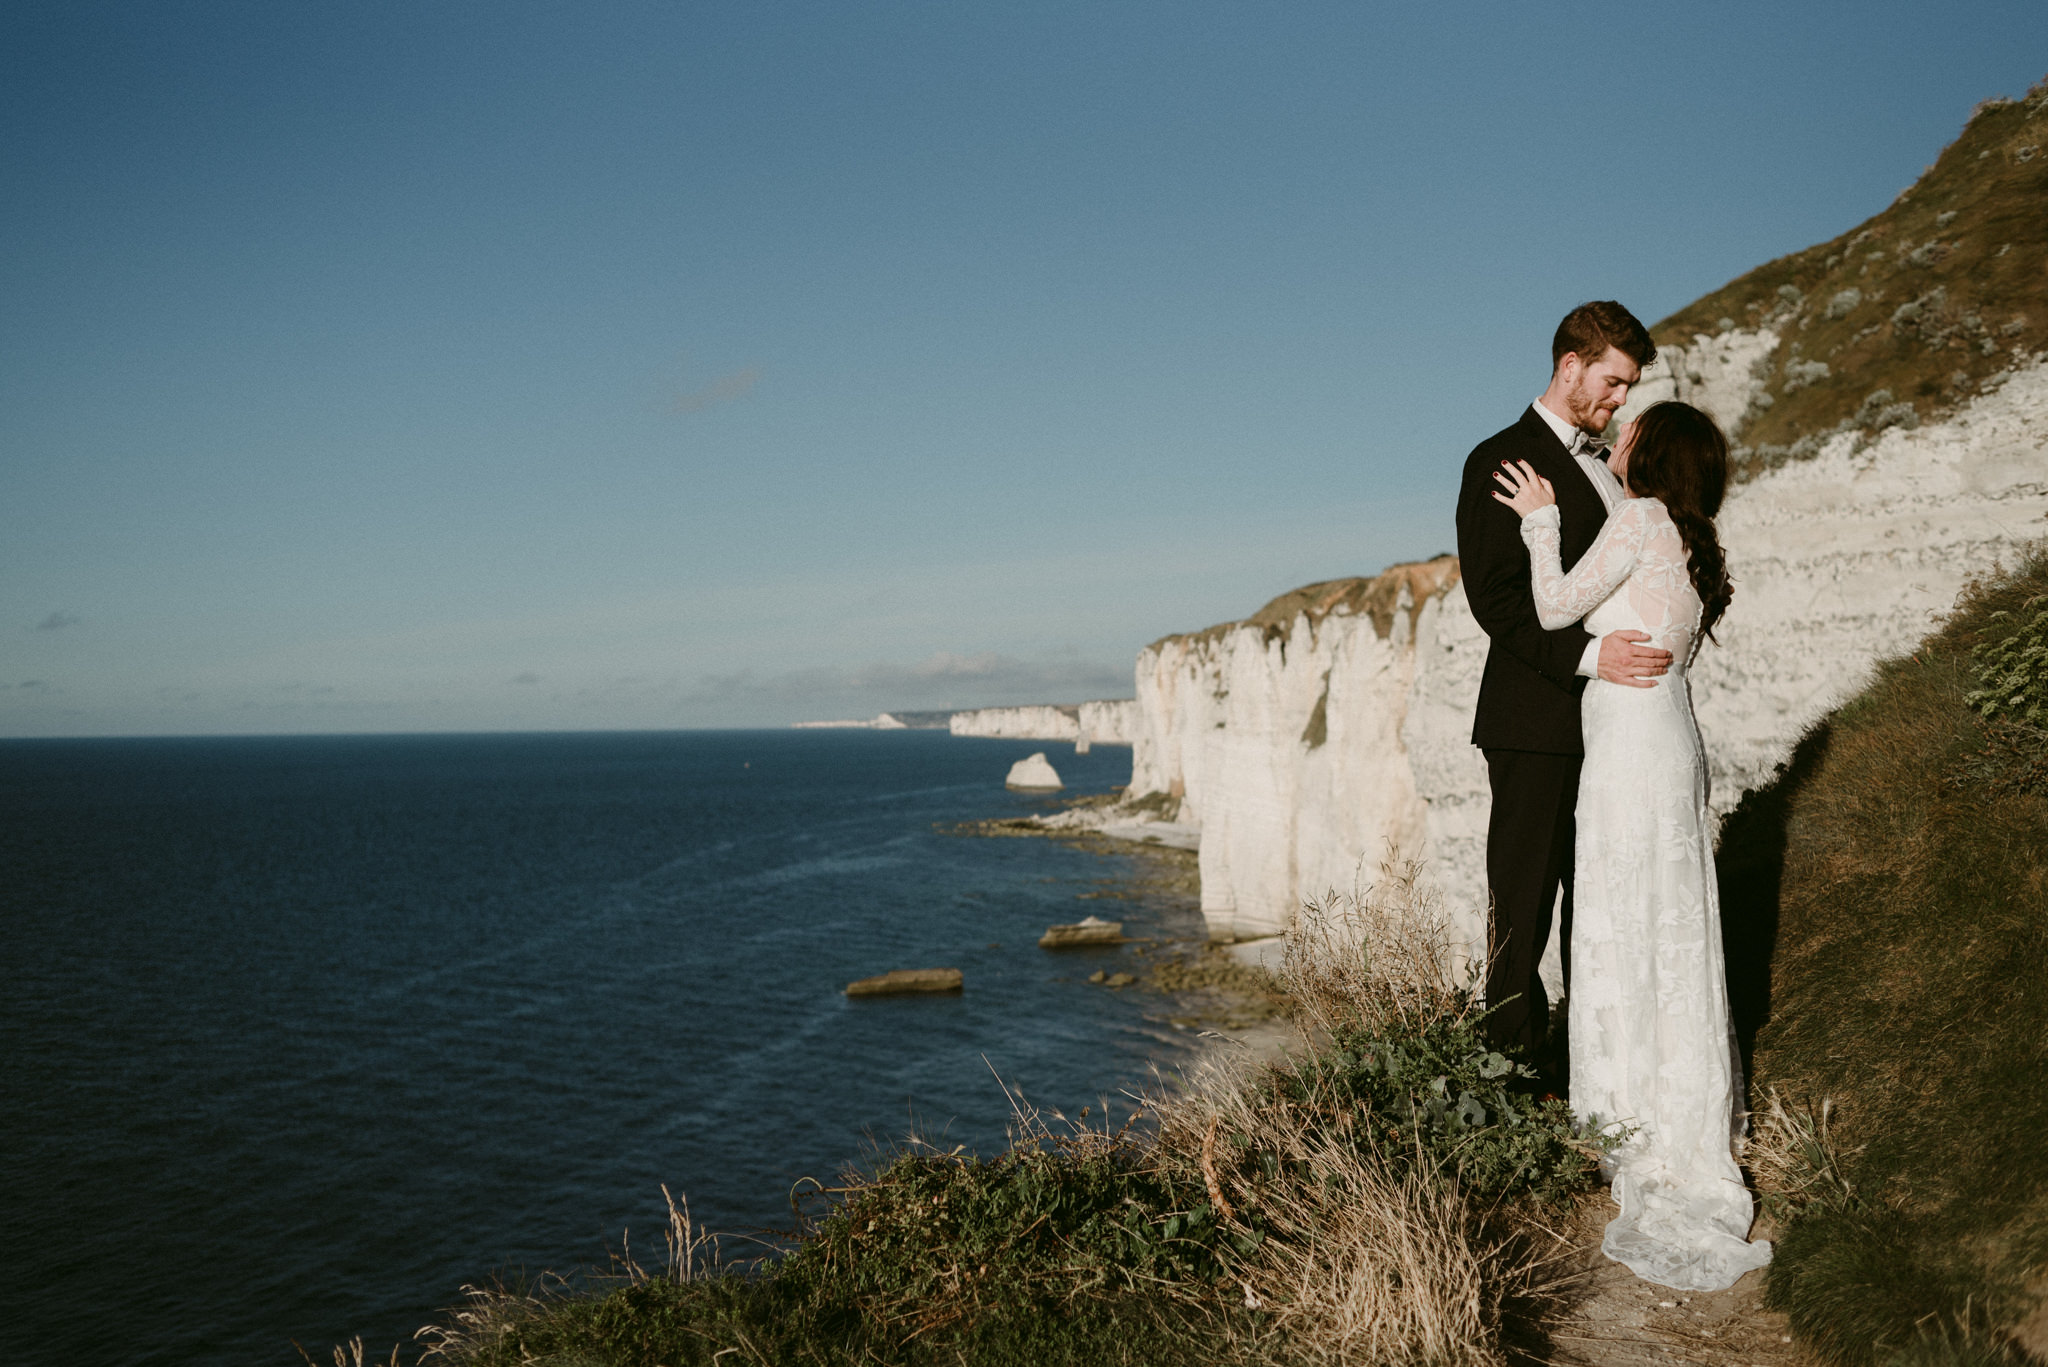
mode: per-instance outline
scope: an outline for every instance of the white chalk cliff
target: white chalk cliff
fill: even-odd
[[[955,736],[1056,740],[1110,744],[1131,744],[1134,735],[1137,711],[1134,699],[1117,699],[1058,705],[1051,704],[982,708],[953,713],[948,727]]]
[[[1215,936],[1246,938],[1282,931],[1302,900],[1367,879],[1390,842],[1431,862],[1469,945],[1483,941],[1484,836],[1489,800],[1483,762],[1467,738],[1487,641],[1470,614],[1452,557],[1290,593],[1250,620],[1157,641],[1138,657],[1131,807],[1163,810],[1181,831],[1198,827],[1202,907]],[[1807,728],[1863,684],[1876,660],[1905,651],[1926,634],[1968,580],[2048,534],[2048,369],[2037,356],[1936,424],[1834,433],[1811,459],[1782,465],[1732,489],[1719,522],[1737,591],[1733,606],[1691,679],[1720,813],[1769,777]],[[1767,347],[1753,337],[1700,340],[1707,362],[1646,388],[1645,401],[1675,390],[1739,425]],[[1701,358],[1685,347],[1665,375]]]

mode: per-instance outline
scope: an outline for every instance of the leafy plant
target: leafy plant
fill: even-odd
[[[1338,1032],[1329,1049],[1306,1062],[1293,1080],[1301,1096],[1320,1094],[1356,1109],[1356,1122],[1394,1162],[1419,1161],[1454,1171],[1470,1193],[1487,1200],[1524,1196],[1552,1202],[1588,1188],[1599,1157],[1624,1136],[1611,1132],[1582,1132],[1565,1101],[1539,1098],[1533,1091],[1535,1071],[1488,1046],[1480,1031],[1481,1016],[1461,1013],[1427,1021],[1419,1028],[1400,1032],[1362,1028]]]
[[[2048,726],[2048,594],[2029,599],[2016,612],[2001,610],[1989,614],[1985,629],[2000,633],[1972,647],[1977,687],[1965,695],[1964,702],[1986,718],[2021,722],[2033,726]]]

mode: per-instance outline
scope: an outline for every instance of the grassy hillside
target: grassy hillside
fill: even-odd
[[[2048,80],[2017,101],[1995,99],[1979,106],[1956,142],[1885,210],[1837,238],[1761,266],[1653,326],[1658,344],[1691,344],[1697,335],[1768,326],[1783,339],[1769,362],[1765,389],[1740,428],[1744,474],[1813,452],[1821,438],[1838,430],[1923,422],[1998,383],[2003,372],[2048,348]]]
[[[1772,1090],[1811,1115],[1828,1103],[1831,1134],[1808,1133],[1781,1189],[1797,1212],[1770,1273],[1770,1291],[1808,1345],[1840,1364],[1872,1364],[1907,1357],[1985,1358],[2016,1342],[2048,1357],[2048,731],[2023,713],[2048,714],[2048,550],[2018,570],[1974,588],[1948,624],[1908,657],[1886,663],[1871,686],[1809,737],[1773,788],[1751,795],[1725,826],[1720,857],[1733,986],[1755,1040],[1754,1097],[1761,1104]]]

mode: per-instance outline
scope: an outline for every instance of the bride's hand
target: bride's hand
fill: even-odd
[[[1539,476],[1526,461],[1503,462],[1503,470],[1495,473],[1494,477],[1508,493],[1494,492],[1493,498],[1514,510],[1519,516],[1524,517],[1542,507],[1549,506],[1556,502],[1553,486],[1549,481]]]

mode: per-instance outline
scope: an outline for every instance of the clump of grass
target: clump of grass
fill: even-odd
[[[626,1259],[611,1276],[525,1288],[473,1288],[469,1303],[429,1330],[426,1358],[469,1364],[824,1364],[1078,1361],[1122,1365],[1186,1362],[1212,1316],[1190,1321],[1154,1288],[1216,1275],[1219,1233],[1199,1208],[1199,1187],[1177,1187],[1148,1162],[1149,1146],[1131,1132],[1073,1126],[1058,1135],[1035,1111],[1019,1106],[1019,1139],[1007,1153],[988,1160],[911,1143],[872,1173],[851,1175],[820,1219],[797,1232],[785,1256],[733,1266],[705,1253],[714,1243],[671,1204],[670,1263],[655,1275]]]
[[[1897,1356],[1986,1353],[2039,1307],[2039,1274],[2048,1257],[2048,1089],[2048,974],[2048,791],[1999,779],[1996,727],[2023,724],[1982,713],[1965,700],[2048,589],[2048,552],[2037,550],[2017,569],[1973,586],[1944,627],[1908,657],[1883,664],[1871,686],[1836,713],[1776,801],[1777,829],[1742,829],[1755,851],[1723,845],[1723,870],[1762,858],[1777,866],[1769,1018],[1757,1036],[1755,1078],[1781,1095],[1832,1098],[1825,1125],[1785,1126],[1774,1141],[1768,1112],[1751,1157],[1769,1194],[1791,1212],[1767,1279],[1767,1295],[1816,1353],[1846,1367],[1877,1367]],[[1950,1325],[1945,1337],[1924,1338],[1927,1325]],[[1952,1327],[1977,1325],[1966,1340]]]
[[[1075,1127],[1059,1135],[1033,1113],[1019,1110],[1028,1127],[1008,1152],[993,1159],[910,1151],[850,1190],[777,1270],[779,1281],[850,1299],[875,1321],[900,1325],[919,1335],[972,1320],[982,1310],[1014,1301],[1068,1302],[1094,1294],[1119,1295],[1163,1284],[1211,1281],[1222,1272],[1223,1239],[1200,1186],[1179,1180],[1156,1163],[1150,1146],[1120,1132]]]
[[[1983,718],[1981,743],[1959,758],[1952,775],[1952,785],[1965,790],[1975,785],[1997,792],[2022,793],[2048,791],[2048,593],[2028,600],[2015,609],[1996,609],[1985,615],[1983,639],[1971,648],[1975,687],[1964,695],[1964,702]]]
[[[1263,1093],[1255,1085],[1205,1089],[1188,1098],[1168,1116],[1167,1157],[1201,1176],[1226,1227],[1240,1240],[1226,1273],[1243,1306],[1260,1313],[1266,1351],[1285,1362],[1492,1364],[1499,1362],[1504,1308],[1529,1287],[1529,1256],[1510,1234],[1494,1230],[1451,1175],[1422,1163],[1390,1163],[1366,1130],[1339,1126],[1271,1090]]]
[[[1781,1220],[1790,1220],[1814,1204],[1840,1213],[1856,1208],[1856,1189],[1844,1172],[1844,1155],[1834,1132],[1834,1104],[1825,1098],[1817,1109],[1789,1104],[1773,1088],[1763,1109],[1751,1115],[1751,1128],[1744,1152],[1745,1162],[1763,1192],[1766,1209]]]

